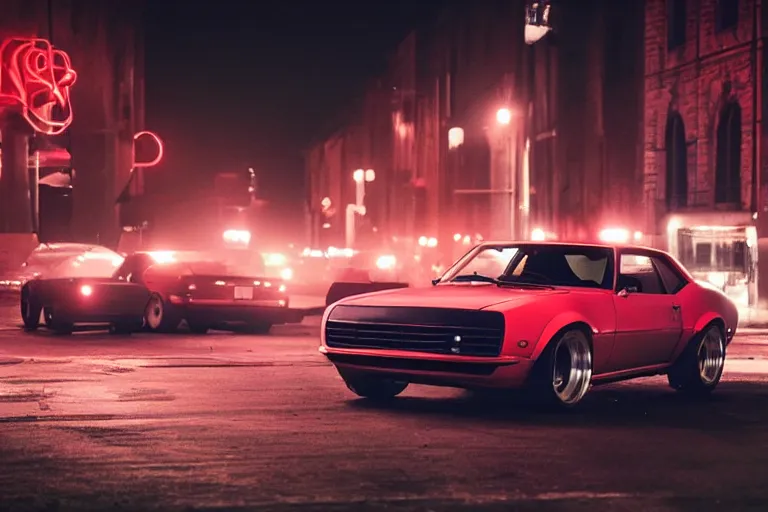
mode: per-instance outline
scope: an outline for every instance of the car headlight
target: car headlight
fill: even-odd
[[[280,273],[280,277],[284,280],[291,280],[293,277],[293,272],[291,268],[283,268]]]
[[[395,256],[389,255],[383,255],[378,258],[376,264],[377,268],[384,270],[388,270],[393,269],[396,265],[396,260]]]

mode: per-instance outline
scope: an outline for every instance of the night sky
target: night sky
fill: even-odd
[[[167,156],[160,169],[166,176],[203,176],[222,171],[243,170],[251,166],[259,172],[264,195],[287,211],[297,211],[303,200],[303,148],[346,105],[362,93],[366,81],[385,69],[387,59],[410,28],[435,18],[443,2],[437,0],[334,2],[221,0],[209,2],[163,0],[147,2],[146,31],[146,60],[147,128],[159,132],[166,142]],[[284,192],[295,187],[296,193]]]

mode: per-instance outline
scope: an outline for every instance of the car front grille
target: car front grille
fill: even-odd
[[[328,347],[347,349],[384,349],[481,357],[495,357],[500,354],[504,336],[504,315],[497,312],[432,308],[390,308],[351,306],[338,306],[331,314],[325,326],[326,343]]]

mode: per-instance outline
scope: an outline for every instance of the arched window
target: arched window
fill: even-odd
[[[720,204],[726,203],[733,204],[741,204],[741,198],[741,109],[737,102],[729,102],[722,109],[717,128],[717,143],[715,181],[715,203]]]
[[[676,111],[669,111],[665,132],[666,164],[666,197],[667,209],[672,210],[687,206],[688,191],[687,162],[687,152],[685,128],[682,116]]]

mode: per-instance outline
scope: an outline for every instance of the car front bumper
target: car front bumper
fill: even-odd
[[[335,349],[322,345],[319,350],[337,369],[341,374],[372,373],[407,381],[412,383],[464,388],[520,388],[525,384],[534,364],[533,360],[524,358],[504,356],[500,357],[469,357],[383,350]]]

